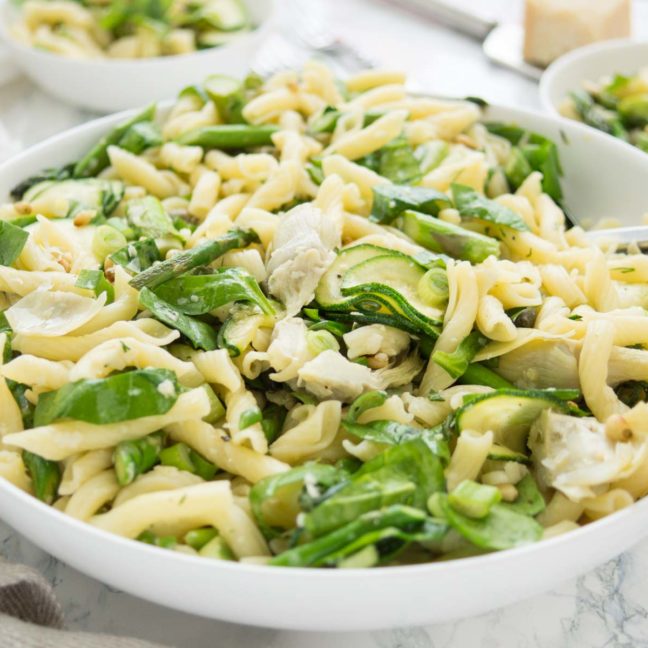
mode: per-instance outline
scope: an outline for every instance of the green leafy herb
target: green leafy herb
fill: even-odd
[[[364,513],[393,504],[400,503],[423,509],[430,494],[443,489],[444,485],[443,467],[444,463],[421,438],[390,447],[354,473],[347,484],[307,514],[304,519],[304,527],[314,537],[320,536],[353,520]]]
[[[56,498],[61,478],[61,469],[57,462],[51,461],[31,452],[24,450],[22,454],[23,462],[32,481],[32,486],[34,493],[38,499],[48,504],[52,504]]]
[[[385,184],[373,187],[373,206],[370,220],[383,224],[389,224],[407,209],[436,216],[441,209],[452,206],[450,198],[444,193],[436,190],[422,187],[410,187]]]
[[[522,514],[501,504],[495,504],[484,518],[478,519],[469,517],[456,510],[450,503],[447,495],[439,494],[436,498],[438,506],[443,513],[443,517],[451,527],[477,547],[490,550],[500,550],[512,548],[537,541],[542,537],[543,529],[533,518]]]
[[[21,228],[14,225],[7,221],[0,220],[0,265],[5,266],[11,266],[19,256],[23,249],[27,241],[29,234]]]
[[[79,274],[75,286],[93,291],[96,296],[106,293],[107,298],[106,303],[112,303],[114,299],[114,286],[106,279],[103,271],[99,270],[82,269]]]
[[[394,504],[380,511],[371,511],[363,514],[356,519],[322,537],[283,552],[271,560],[269,564],[295,567],[316,566],[344,566],[344,560],[368,547],[374,547],[377,560],[388,559],[410,542],[439,542],[447,533],[447,526],[441,522],[430,518],[423,512],[418,509]]]
[[[331,465],[308,463],[282,473],[266,477],[255,484],[250,491],[250,503],[253,514],[262,533],[268,538],[276,537],[280,532],[269,524],[266,518],[265,506],[276,498],[292,493],[296,501],[298,493],[304,483],[308,482],[310,489],[316,490],[317,496],[346,477],[346,473]],[[325,488],[320,488],[323,483]]]
[[[179,311],[188,315],[198,315],[210,312],[221,306],[236,302],[244,302],[257,305],[265,313],[271,315],[275,313],[275,309],[262,292],[256,280],[245,270],[241,268],[227,268],[217,270],[213,274],[180,276],[169,280],[156,288],[155,293]]]
[[[156,243],[153,239],[148,238],[132,242],[108,256],[112,262],[123,267],[132,273],[142,273],[161,260],[161,255]]]
[[[461,216],[467,218],[475,218],[511,228],[520,231],[529,231],[529,228],[520,216],[508,208],[478,193],[472,188],[468,186],[454,183],[451,187],[454,203]]]
[[[99,425],[115,423],[150,416],[163,415],[172,408],[181,392],[175,373],[166,369],[139,369],[118,374],[102,379],[86,379],[67,384],[57,390],[41,394],[34,413],[34,426],[42,426],[63,419],[77,420]]]
[[[213,350],[218,348],[217,333],[212,326],[204,322],[184,314],[157,296],[154,292],[147,288],[141,288],[139,295],[139,300],[142,307],[148,309],[156,319],[179,331],[190,340],[194,347],[206,350]]]
[[[137,236],[153,239],[168,236],[178,237],[178,233],[171,218],[166,212],[160,201],[156,198],[152,196],[147,197],[128,201],[126,209],[126,213],[128,222],[135,232]]]
[[[545,501],[537,486],[536,482],[532,475],[528,472],[515,486],[518,492],[518,496],[513,502],[507,503],[502,503],[502,506],[521,514],[529,516],[535,516],[542,512],[546,507]]]

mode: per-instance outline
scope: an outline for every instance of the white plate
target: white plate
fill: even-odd
[[[47,552],[87,574],[121,590],[179,610],[228,621],[288,629],[344,631],[435,623],[478,614],[537,594],[586,571],[624,551],[648,533],[648,499],[607,518],[560,537],[525,547],[485,556],[433,564],[365,570],[315,570],[253,566],[187,556],[118,537],[92,527],[43,504],[0,479],[0,517]],[[615,214],[628,225],[637,224],[648,209],[648,194],[643,190],[648,173],[648,156],[584,126],[520,110],[492,106],[487,110],[486,119],[514,122],[550,137],[557,143],[565,170],[564,185],[569,210],[596,218]],[[0,201],[6,199],[11,186],[43,168],[74,161],[125,115],[105,117],[57,136],[30,149],[0,167]]]
[[[103,113],[137,107],[151,101],[170,98],[184,87],[201,81],[213,73],[227,74],[235,77],[242,76],[247,72],[263,41],[271,31],[276,18],[274,0],[246,0],[253,22],[259,27],[223,46],[200,51],[190,54],[142,59],[104,60],[87,60],[68,58],[21,44],[8,33],[8,27],[17,15],[9,0],[0,0],[0,34],[13,56],[14,62],[36,83],[48,92],[66,103]]]
[[[579,48],[561,57],[549,66],[543,74],[540,83],[540,97],[543,108],[551,114],[560,116],[559,108],[570,91],[582,89],[584,80],[597,81],[601,76],[620,74],[636,74],[639,69],[648,65],[648,41],[641,42],[629,39],[618,39],[597,43]]]

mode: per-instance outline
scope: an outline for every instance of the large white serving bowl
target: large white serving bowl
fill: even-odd
[[[637,41],[630,39],[617,39],[592,44],[577,49],[559,58],[548,67],[543,74],[540,83],[540,97],[543,108],[550,114],[560,116],[560,106],[570,91],[582,89],[584,81],[596,81],[601,77],[618,73],[627,75],[636,74],[639,69],[648,66],[648,41]]]
[[[648,534],[648,498],[609,517],[562,536],[525,547],[484,556],[432,564],[363,570],[337,570],[282,568],[232,563],[188,556],[115,536],[76,520],[44,504],[0,478],[0,518],[44,550],[85,573],[119,589],[175,609],[234,622],[289,629],[342,631],[428,624],[479,614],[539,593],[580,574],[620,553]],[[648,208],[648,193],[644,190],[648,175],[648,156],[582,125],[516,109],[493,106],[486,109],[486,119],[513,122],[548,136],[557,143],[565,171],[564,184],[567,206],[573,213],[595,219],[615,215],[627,225],[637,225]],[[0,166],[0,203],[6,199],[12,186],[40,169],[73,161],[90,148],[100,136],[126,117],[122,115],[105,117],[49,139]]]
[[[173,97],[181,88],[201,81],[209,75],[217,73],[239,77],[247,72],[263,41],[271,31],[276,19],[276,0],[245,0],[255,29],[236,38],[226,45],[199,51],[190,54],[140,59],[75,59],[40,50],[16,41],[9,32],[9,26],[16,17],[17,10],[9,0],[0,0],[0,39],[4,41],[14,61],[31,79],[45,90],[64,102],[101,113],[107,113],[137,107],[151,101]]]

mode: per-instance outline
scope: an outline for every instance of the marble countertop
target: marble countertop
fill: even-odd
[[[431,627],[360,633],[299,633],[252,628],[198,618],[157,606],[108,587],[55,560],[0,522],[0,553],[8,559],[37,567],[53,584],[72,629],[131,635],[181,648],[390,648],[532,648],[590,648],[597,647],[648,648],[648,540],[637,545],[633,550],[578,579],[566,583],[554,591],[476,618]],[[537,88],[532,82],[489,64],[481,53],[478,43],[409,14],[397,10],[378,0],[344,0],[344,23],[336,26],[340,34],[378,62],[410,72],[417,85],[431,92],[453,96],[476,95],[492,101],[532,108],[539,108]],[[0,159],[15,151],[93,117],[48,97],[23,78],[0,89]],[[516,0],[490,0],[487,7],[512,21],[520,12]],[[637,32],[648,30],[648,3],[637,3]],[[478,4],[471,0],[462,0],[467,4]]]

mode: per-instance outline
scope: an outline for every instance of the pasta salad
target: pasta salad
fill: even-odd
[[[560,107],[560,111],[564,116],[583,122],[588,125],[632,144],[643,151],[648,152],[648,67],[632,75],[617,75],[604,77],[596,81],[587,81],[583,83],[583,88],[572,91]]]
[[[407,94],[402,73],[369,70],[341,82],[321,63],[311,62],[301,71],[239,81],[218,76],[184,90],[170,109],[147,108],[116,127],[79,159],[24,180],[0,213],[0,476],[63,512],[106,531],[189,555],[294,567],[366,567],[436,561],[513,548],[564,533],[628,506],[648,492],[648,325],[648,256],[590,245],[579,228],[570,228],[562,209],[561,168],[554,142],[513,124],[484,122],[478,101],[446,101]]]
[[[12,35],[19,41],[29,46],[67,57],[86,59],[106,58],[133,59],[185,54],[204,49],[225,45],[253,28],[242,0],[28,0],[20,6],[20,19],[11,27]]]

